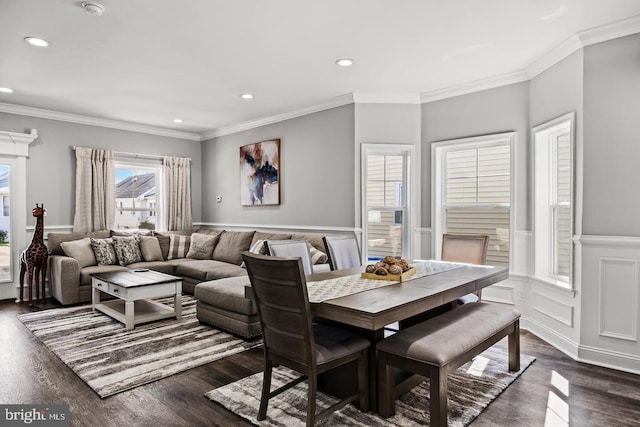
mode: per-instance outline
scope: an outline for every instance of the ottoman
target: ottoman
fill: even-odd
[[[208,324],[235,334],[247,339],[256,338],[261,335],[260,323],[255,302],[245,298],[245,286],[250,284],[249,276],[240,276],[203,282],[196,285],[194,295],[197,299],[196,312],[197,319],[201,322]]]

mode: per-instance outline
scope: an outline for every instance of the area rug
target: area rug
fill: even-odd
[[[249,342],[201,323],[196,318],[196,298],[183,295],[182,320],[168,319],[135,326],[132,330],[126,331],[123,324],[99,312],[93,312],[90,306],[55,309],[19,315],[18,319],[48,348],[103,398],[246,350],[261,345],[261,340]],[[173,307],[173,297],[157,300]]]
[[[450,375],[448,379],[448,426],[466,426],[474,419],[536,359],[530,356],[521,355],[521,368],[519,372],[508,373],[507,353],[501,349],[492,347]],[[207,392],[205,396],[252,423],[261,426],[284,426],[291,427],[305,424],[307,396],[307,386],[304,382],[270,400],[265,421],[258,422],[256,418],[259,406],[263,375],[259,373]],[[430,424],[428,394],[430,381],[426,380],[396,401],[396,414],[392,417],[385,419],[371,413],[364,414],[351,404],[331,415],[323,424],[329,426],[424,426]],[[275,368],[272,383],[272,391],[299,375],[283,367]],[[317,412],[330,406],[337,401],[332,397],[322,393],[318,393]]]

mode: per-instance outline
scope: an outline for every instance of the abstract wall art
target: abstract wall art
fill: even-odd
[[[280,138],[242,146],[240,148],[240,193],[242,206],[280,205]]]

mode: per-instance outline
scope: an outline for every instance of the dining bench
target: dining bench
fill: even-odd
[[[430,426],[447,426],[447,375],[508,335],[508,370],[517,372],[520,368],[519,322],[520,314],[516,309],[506,306],[478,302],[464,305],[408,328],[401,330],[377,343],[379,390],[379,413],[384,417],[389,417],[395,414],[395,398],[407,388],[400,384],[396,384],[395,367],[408,372],[430,378]]]

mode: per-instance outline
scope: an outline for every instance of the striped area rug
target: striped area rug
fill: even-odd
[[[199,323],[196,317],[196,299],[183,295],[182,320],[169,319],[138,325],[134,329],[126,331],[123,324],[99,312],[93,312],[90,306],[55,309],[19,315],[18,319],[58,357],[103,398],[225,357],[261,345],[261,340],[248,342],[227,333]],[[173,297],[157,300],[173,307]]]
[[[536,359],[530,356],[521,355],[521,370],[517,372],[508,372],[507,353],[501,349],[492,347],[468,363],[462,366],[448,377],[448,425],[461,427],[469,424]],[[256,418],[259,406],[262,383],[262,372],[207,392],[205,396],[252,423],[261,426],[283,426],[292,427],[305,425],[307,394],[306,382],[301,383],[270,400],[265,421],[258,422]],[[430,425],[428,394],[430,381],[426,380],[396,401],[396,414],[386,420],[372,413],[364,414],[351,404],[331,415],[323,425],[332,426],[350,426],[385,427],[396,426],[413,427]],[[284,367],[274,368],[272,383],[272,391],[300,375]],[[332,405],[336,400],[332,397],[320,392],[318,396],[317,412]]]

